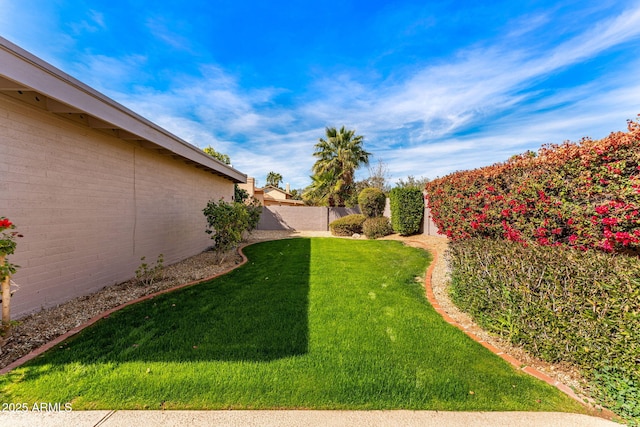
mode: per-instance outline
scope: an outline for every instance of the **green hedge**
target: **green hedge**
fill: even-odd
[[[362,190],[358,196],[358,204],[363,215],[368,218],[383,217],[386,201],[386,197],[382,190],[370,187]]]
[[[363,224],[366,219],[364,215],[358,214],[352,214],[340,218],[334,221],[329,224],[330,230],[333,235],[340,236],[350,236],[356,233],[361,235],[363,231]]]
[[[418,233],[424,216],[424,199],[422,190],[418,188],[403,188],[397,187],[392,189],[389,195],[391,212],[391,221],[394,231],[401,235],[406,236]]]
[[[368,239],[375,239],[386,236],[393,233],[393,230],[388,217],[380,216],[373,218],[368,218],[364,221],[363,226],[363,232]]]
[[[640,361],[640,259],[595,251],[583,251],[534,245],[526,246],[516,242],[479,238],[451,242],[450,249],[452,298],[458,306],[472,315],[482,326],[525,348],[538,357],[551,362],[565,361],[574,364],[593,377],[612,369],[628,382],[640,384],[638,365]],[[636,397],[635,405],[640,409],[640,392]]]
[[[484,239],[470,239],[451,243],[452,289],[454,300],[462,308],[470,313],[491,330],[507,337],[515,343],[524,345],[537,355],[549,361],[565,360],[586,368],[613,365],[636,369],[640,353],[640,259],[636,257],[617,256],[596,251],[576,251],[532,245],[527,247],[513,242]]]

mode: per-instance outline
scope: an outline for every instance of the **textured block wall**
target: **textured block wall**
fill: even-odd
[[[310,231],[328,231],[330,223],[341,217],[352,214],[360,213],[359,208],[335,208],[300,206],[269,206],[263,207],[260,221],[258,225],[258,230],[287,230]],[[433,220],[429,209],[425,206],[425,211],[420,233],[433,236],[439,236],[438,230]],[[391,214],[389,200],[387,199],[384,215],[391,218]]]
[[[133,277],[142,257],[154,262],[158,254],[163,253],[166,265],[199,253],[210,245],[209,236],[204,232],[206,225],[202,210],[210,198],[231,200],[233,189],[232,182],[184,163],[180,160],[111,136],[0,95],[0,215],[10,218],[25,237],[18,240],[18,250],[9,260],[21,266],[13,278],[19,288],[12,301],[12,318],[67,301]]]

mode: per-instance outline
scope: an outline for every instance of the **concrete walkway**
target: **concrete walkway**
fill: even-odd
[[[70,426],[82,427],[182,426],[197,427],[201,426],[266,427],[335,427],[352,426],[385,427],[395,426],[410,427],[441,427],[445,426],[494,427],[608,427],[621,425],[604,419],[577,414],[528,412],[449,412],[427,411],[319,411],[315,410],[303,411],[240,411],[108,411],[34,412],[0,412],[0,426],[15,427],[66,427]]]

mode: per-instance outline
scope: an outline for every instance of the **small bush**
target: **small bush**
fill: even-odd
[[[159,254],[155,263],[155,265],[149,265],[146,261],[146,256],[141,257],[142,262],[138,268],[135,273],[136,277],[136,280],[139,285],[148,286],[152,285],[155,281],[163,278],[163,274],[164,262],[163,254]]]
[[[255,203],[248,205],[238,202],[228,203],[221,199],[217,203],[211,199],[203,211],[207,221],[208,228],[206,231],[214,242],[214,250],[221,256],[237,246],[242,240],[244,232],[253,230],[257,226],[262,208]]]
[[[330,230],[333,235],[340,236],[350,236],[356,233],[362,234],[363,230],[362,228],[365,220],[365,216],[361,214],[351,214],[338,219],[330,223]]]
[[[629,426],[640,426],[640,379],[637,374],[635,376],[630,372],[608,367],[606,367],[595,373],[594,384],[591,390],[599,401],[606,407],[610,409],[627,421]]]
[[[370,239],[375,239],[386,236],[393,233],[393,230],[390,223],[389,218],[382,216],[378,217],[372,218],[367,218],[363,224],[363,233]]]
[[[363,215],[367,218],[372,218],[381,217],[384,213],[386,198],[385,194],[379,188],[365,188],[360,193],[358,197],[358,204]]]
[[[391,220],[394,231],[403,236],[406,236],[418,233],[424,216],[424,197],[421,189],[413,187],[405,188],[397,187],[391,190],[390,195]]]
[[[262,211],[262,206],[258,200],[253,196],[250,201],[246,201],[244,202],[247,212],[249,216],[248,220],[247,229],[246,231],[250,232],[256,229],[259,223]]]

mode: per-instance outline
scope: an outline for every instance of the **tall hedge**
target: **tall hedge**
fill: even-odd
[[[527,348],[536,355],[553,362],[564,360],[586,369],[618,366],[631,370],[636,369],[640,352],[640,259],[593,251],[585,252],[534,245],[527,247],[520,244],[499,240],[478,238],[454,242],[450,245],[453,299],[462,308],[470,313],[487,328]]]
[[[552,362],[568,362],[579,368],[590,381],[590,387],[599,401],[622,416],[640,424],[640,326],[640,258],[593,250],[583,251],[538,245],[525,245],[500,239],[472,238],[454,241],[450,244],[451,294],[455,304],[472,315],[485,329],[498,334],[543,359]]]
[[[536,153],[528,152],[501,163],[479,169],[454,173],[430,182],[426,186],[429,207],[438,229],[452,239],[451,258],[453,298],[460,307],[472,314],[478,322],[547,360],[571,362],[590,374],[601,401],[627,418],[640,422],[640,370],[640,257],[640,153],[640,122],[630,120],[627,132],[616,132],[600,140],[583,139],[579,142],[545,146]]]
[[[389,192],[391,214],[391,221],[394,231],[401,235],[406,236],[418,233],[424,216],[424,199],[422,190],[418,188],[404,188],[396,187]]]
[[[583,139],[579,142],[545,146],[536,153],[528,152],[501,163],[479,169],[454,173],[430,182],[426,185],[429,206],[438,229],[454,240],[476,237],[490,237],[548,246],[566,245],[582,249],[594,248],[607,252],[638,251],[640,247],[640,123],[630,120],[627,132],[616,132],[600,140]]]

